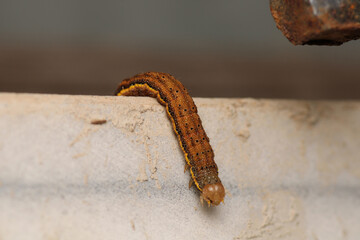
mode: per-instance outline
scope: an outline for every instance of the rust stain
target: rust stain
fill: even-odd
[[[270,0],[270,9],[277,26],[283,33],[287,37],[289,41],[295,45],[341,45],[342,43],[360,38],[360,3],[356,0],[345,0],[340,3],[337,3],[329,1],[322,1],[316,0],[312,1],[298,0]]]
[[[106,123],[108,121],[105,119],[93,119],[95,120],[91,120],[91,124],[97,125],[101,125]]]

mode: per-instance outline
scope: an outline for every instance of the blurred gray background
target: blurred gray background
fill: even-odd
[[[270,12],[268,1],[243,0],[213,1],[168,0],[138,1],[103,1],[81,0],[77,1],[1,0],[0,5],[0,91],[19,92],[111,95],[120,81],[137,73],[148,71],[158,71],[169,72],[183,82],[194,97],[246,97],[269,98],[324,99],[360,99],[360,40],[348,42],[339,47],[315,46],[293,46],[276,27]]]

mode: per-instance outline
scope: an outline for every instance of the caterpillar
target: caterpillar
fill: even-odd
[[[156,98],[158,102],[166,107],[167,114],[171,121],[174,131],[177,136],[180,146],[184,154],[186,160],[185,171],[190,170],[191,178],[189,184],[189,188],[194,184],[201,193],[200,198],[201,204],[205,201],[208,203],[208,206],[214,205],[215,206],[223,202],[225,195],[225,190],[218,175],[218,168],[214,160],[214,153],[210,144],[209,139],[203,128],[201,120],[197,112],[197,108],[193,100],[184,86],[170,74],[158,72],[146,72],[124,80],[120,83],[115,93],[118,96],[148,96]]]

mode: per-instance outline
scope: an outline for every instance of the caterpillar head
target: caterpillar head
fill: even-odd
[[[223,202],[225,195],[225,190],[222,184],[223,183],[217,183],[213,184],[209,184],[205,185],[202,191],[200,198],[201,203],[203,203],[204,199],[208,204],[209,206],[212,205],[218,205],[222,202]]]

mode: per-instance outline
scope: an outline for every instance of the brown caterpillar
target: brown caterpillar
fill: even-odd
[[[116,91],[115,95],[120,96],[148,96],[156,98],[163,105],[165,105],[168,115],[172,122],[173,128],[178,138],[181,147],[184,153],[186,161],[185,170],[190,169],[191,176],[189,187],[194,183],[201,192],[200,200],[202,204],[204,200],[210,205],[217,205],[224,201],[225,194],[225,190],[218,176],[218,168],[214,160],[214,154],[197,112],[197,108],[193,100],[189,95],[185,87],[170,74],[157,72],[147,72],[122,81]]]

